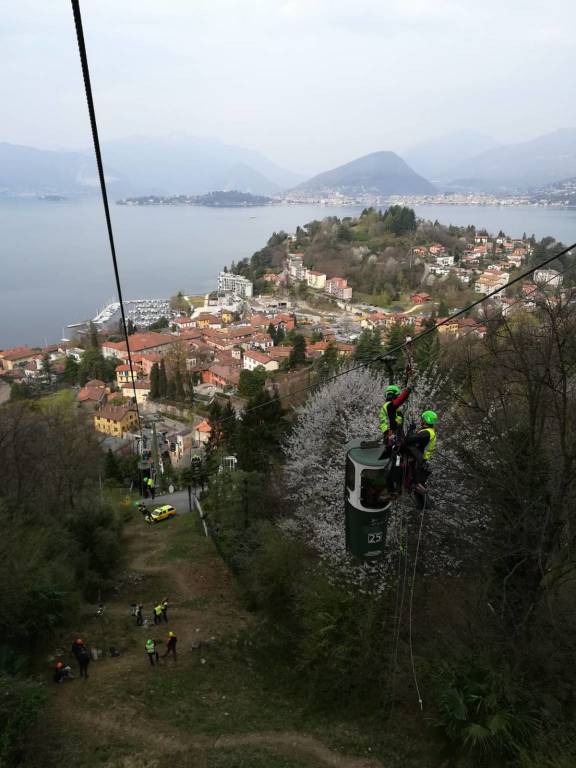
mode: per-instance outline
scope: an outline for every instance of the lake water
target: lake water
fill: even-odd
[[[102,306],[115,298],[115,287],[102,207],[97,200],[77,202],[17,201],[1,200],[0,205],[0,349],[19,344],[42,344],[60,340],[65,325],[93,317]],[[223,266],[248,256],[263,246],[273,231],[294,231],[297,225],[330,215],[356,215],[362,207],[340,208],[303,205],[240,209],[216,209],[200,207],[128,207],[113,205],[112,213],[124,298],[168,297],[180,289],[191,294],[204,293],[215,288],[218,273]],[[415,207],[419,216],[449,224],[472,224],[496,232],[501,229],[511,236],[534,233],[538,237],[550,235],[567,243],[576,240],[576,210],[562,209],[432,205]]]

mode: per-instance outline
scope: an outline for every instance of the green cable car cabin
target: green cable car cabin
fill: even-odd
[[[382,556],[385,549],[389,516],[391,507],[391,497],[388,488],[388,480],[391,469],[391,461],[389,457],[381,458],[383,451],[383,445],[366,444],[363,439],[356,439],[346,444],[345,497],[345,533],[347,550],[360,559],[369,561]]]

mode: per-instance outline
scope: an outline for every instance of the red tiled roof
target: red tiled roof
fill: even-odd
[[[24,346],[20,347],[12,348],[0,353],[0,358],[12,361],[18,360],[36,354],[36,351],[28,347]]]
[[[153,332],[133,333],[129,338],[129,343],[131,352],[141,352],[154,347],[168,345],[174,343],[175,337],[171,335]],[[120,342],[103,342],[103,348],[110,348],[122,351],[126,351],[126,341]]]
[[[129,412],[136,413],[135,409],[130,406],[105,406],[95,414],[95,418],[100,418],[109,419],[115,421],[122,421]]]
[[[270,358],[278,360],[285,359],[289,357],[291,352],[291,348],[289,347],[278,346],[272,348],[268,350],[268,354]]]
[[[261,364],[264,365],[272,361],[271,360],[270,356],[261,352],[257,350],[250,350],[245,353],[244,357],[252,359]]]
[[[151,386],[150,381],[146,380],[142,380],[138,381],[135,381],[134,384],[127,382],[120,384],[120,388],[123,390],[131,390],[134,388],[144,390],[150,390]]]
[[[81,402],[91,401],[98,402],[106,395],[105,391],[99,388],[93,387],[82,387],[78,393],[77,398],[78,401]]]

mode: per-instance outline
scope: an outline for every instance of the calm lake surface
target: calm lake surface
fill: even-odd
[[[60,340],[65,325],[94,316],[104,304],[115,299],[115,287],[102,207],[98,201],[64,202],[1,200],[0,205],[0,349],[21,344],[42,344]],[[249,255],[263,246],[274,230],[294,231],[297,225],[330,215],[349,216],[358,214],[362,207],[342,208],[303,205],[240,209],[215,209],[203,207],[129,207],[112,205],[112,213],[124,298],[168,297],[180,289],[193,295],[215,289],[218,273],[222,267]],[[416,207],[416,215],[447,224],[474,225],[496,232],[501,229],[511,236],[534,233],[538,238],[549,235],[566,243],[576,241],[576,210],[564,209],[429,205]]]

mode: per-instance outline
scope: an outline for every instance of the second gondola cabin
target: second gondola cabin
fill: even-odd
[[[346,444],[345,497],[345,525],[346,547],[356,557],[368,561],[381,557],[384,553],[391,505],[388,481],[391,468],[391,461],[389,457],[382,458],[383,444],[367,444],[360,438]]]

